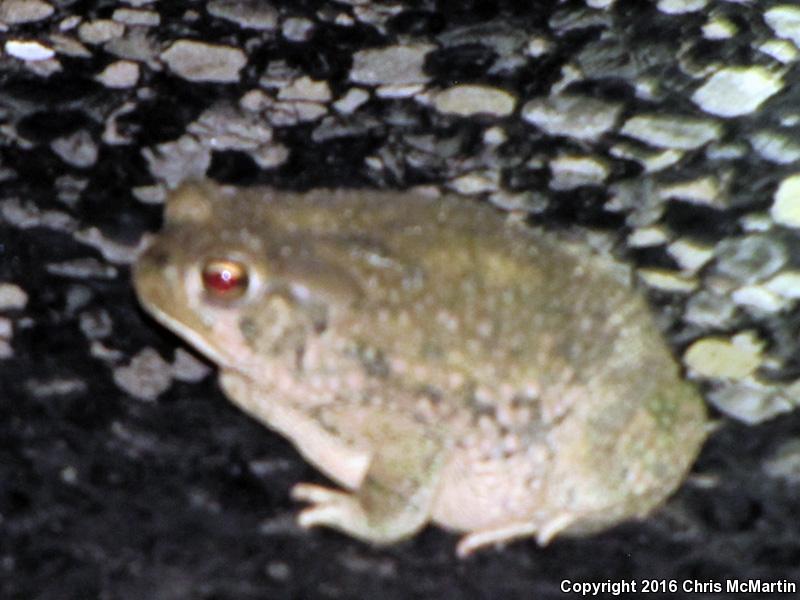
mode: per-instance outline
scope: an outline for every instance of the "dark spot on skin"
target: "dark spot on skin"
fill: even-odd
[[[425,358],[432,361],[439,360],[444,356],[444,352],[440,344],[433,341],[426,341],[421,349],[420,355]]]
[[[464,386],[462,391],[465,404],[468,408],[469,412],[472,417],[473,424],[477,424],[479,420],[483,415],[494,419],[496,407],[478,399],[475,383],[471,381]]]
[[[314,334],[318,335],[323,333],[328,328],[328,308],[323,304],[314,303],[304,307],[308,315]]]
[[[434,386],[430,385],[423,385],[418,388],[417,393],[422,396],[428,399],[432,404],[436,406],[441,405],[444,401],[444,396],[442,390]]]
[[[356,356],[367,374],[373,377],[380,378],[387,378],[390,374],[390,369],[383,351],[377,348],[367,345],[359,344],[355,350]]]
[[[250,317],[242,317],[239,322],[239,328],[242,335],[248,345],[255,351],[260,331],[254,320]]]

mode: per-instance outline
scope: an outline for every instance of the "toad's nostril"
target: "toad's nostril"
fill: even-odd
[[[151,262],[152,265],[158,268],[164,268],[169,265],[170,254],[164,250],[153,248],[148,251],[146,255],[146,259]]]

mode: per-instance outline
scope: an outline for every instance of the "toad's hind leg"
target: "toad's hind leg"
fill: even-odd
[[[429,521],[443,462],[441,441],[428,428],[396,414],[373,414],[360,434],[367,439],[372,450],[369,466],[362,482],[354,492],[346,492],[306,483],[297,484],[292,491],[293,499],[308,502],[312,505],[301,512],[298,521],[302,527],[326,526],[371,543],[386,544],[410,537]]]
[[[513,540],[535,535],[538,543],[543,546],[574,522],[574,517],[566,513],[555,516],[545,523],[538,523],[531,521],[517,521],[491,528],[475,531],[464,536],[459,540],[456,551],[459,557],[463,558],[484,547],[495,544],[499,544]]]

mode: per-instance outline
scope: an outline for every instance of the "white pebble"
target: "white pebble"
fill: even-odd
[[[692,96],[692,100],[704,111],[723,117],[734,117],[748,114],[754,111],[768,98],[782,89],[783,81],[781,76],[761,66],[751,66],[749,67],[732,67],[724,68],[711,75],[707,80]]]
[[[763,343],[750,332],[735,335],[732,339],[714,336],[703,338],[696,341],[686,350],[683,359],[686,365],[694,372],[704,377],[740,380],[752,374],[760,365]]]
[[[454,114],[462,116],[468,116],[476,114],[488,114],[496,116],[505,116],[513,112],[516,102],[516,98],[503,89],[480,85],[457,85],[435,94],[433,101],[434,107],[440,112],[447,114]]]
[[[785,298],[796,299],[800,299],[800,271],[784,271],[774,276],[764,284],[765,288]]]
[[[55,53],[52,49],[36,41],[9,40],[5,44],[5,52],[10,55],[16,58],[27,61],[41,61],[49,59],[53,57]]]
[[[49,4],[40,0],[2,0],[0,3],[0,22],[11,25],[27,23],[39,21],[48,17],[54,12],[54,8]]]
[[[770,291],[763,286],[759,285],[746,285],[734,291],[731,296],[735,304],[741,306],[754,308],[767,313],[772,313],[777,312],[783,309],[787,306],[785,299]]]
[[[796,228],[800,227],[800,174],[794,174],[784,179],[780,184],[774,195],[773,203],[770,209],[770,214],[775,222],[784,226]]]
[[[137,82],[139,78],[140,70],[138,63],[132,61],[120,60],[110,64],[97,76],[97,80],[107,87],[118,89],[133,87]]]
[[[796,46],[800,47],[800,7],[787,4],[773,7],[764,12],[764,20],[775,33],[778,37],[790,39]]]
[[[4,310],[23,309],[27,304],[28,300],[28,296],[26,292],[16,284],[4,282],[6,283],[0,283],[0,310]]]
[[[190,40],[178,40],[162,53],[161,57],[171,70],[179,76],[191,81],[232,82],[238,81],[240,71],[247,62],[245,54],[238,48],[222,45],[208,44]]]

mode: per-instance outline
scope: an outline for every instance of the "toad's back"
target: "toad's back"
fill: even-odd
[[[635,375],[647,364],[647,381],[662,369],[672,378],[677,370],[641,296],[630,288],[618,265],[583,246],[507,223],[494,208],[462,199],[425,197],[396,193],[315,191],[301,196],[283,193],[265,197],[263,191],[256,197],[240,192],[224,201],[232,203],[224,212],[238,215],[244,228],[268,232],[274,243],[302,245],[322,265],[337,265],[354,278],[365,293],[356,311],[340,325],[368,346],[378,348],[411,375],[426,383],[464,378],[488,388],[547,388],[568,378],[586,380],[622,370]]]

